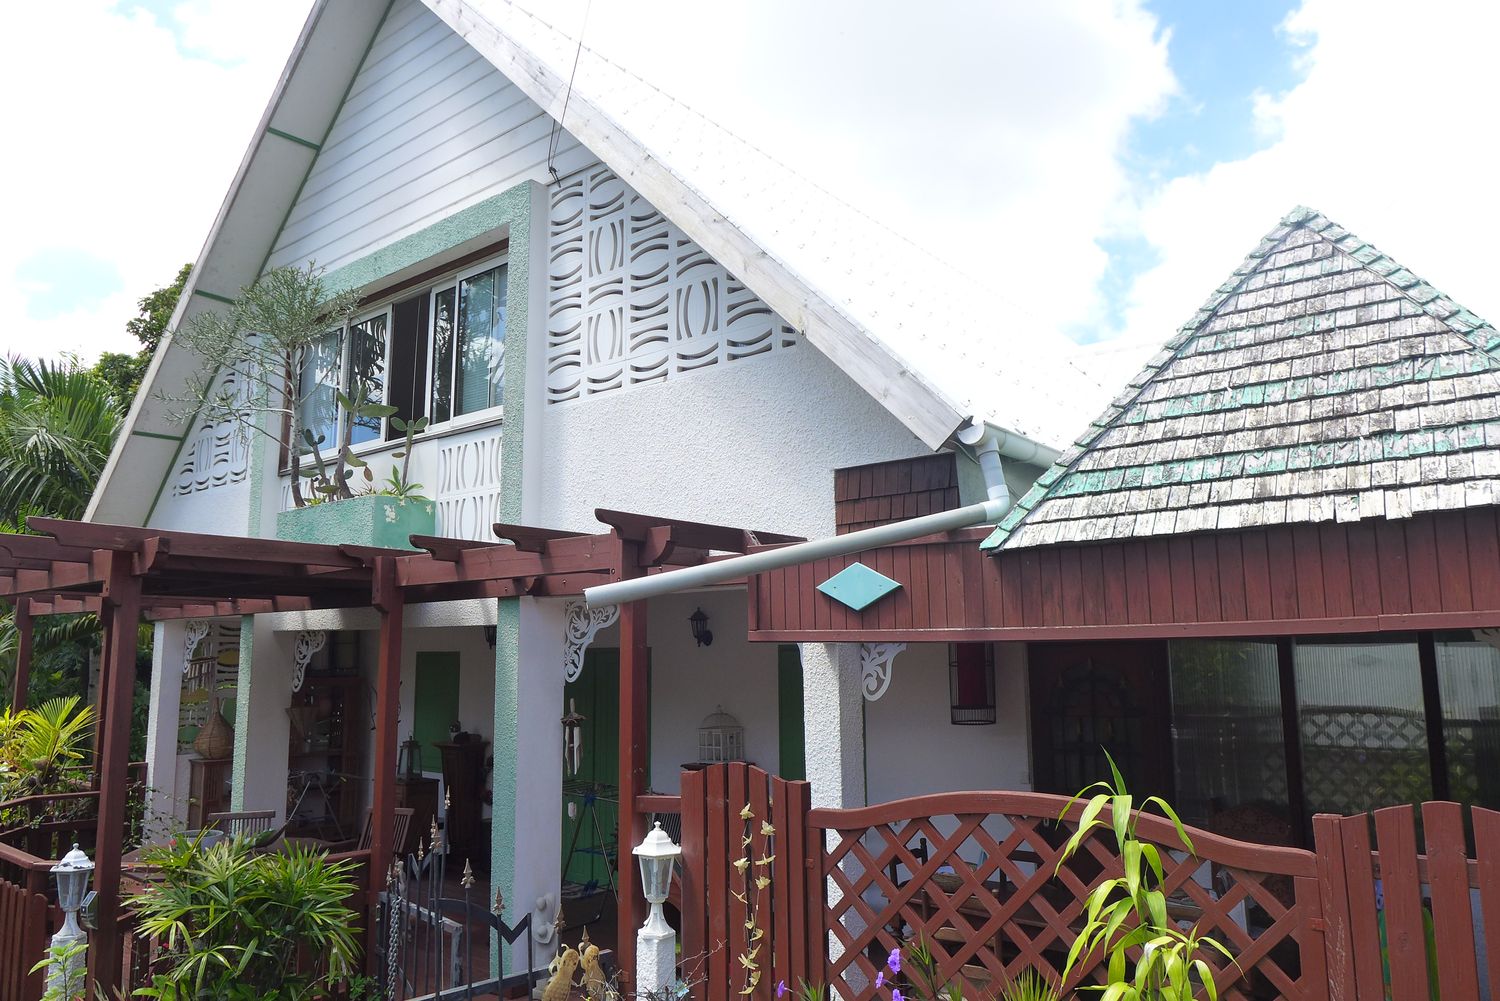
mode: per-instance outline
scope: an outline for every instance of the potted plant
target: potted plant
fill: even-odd
[[[342,979],[357,972],[356,913],[343,903],[356,891],[352,861],[330,861],[322,851],[297,848],[276,852],[257,851],[250,838],[231,838],[209,847],[185,837],[145,852],[142,861],[155,869],[153,880],[126,901],[138,917],[140,932],[154,939],[159,947],[149,986],[136,990],[138,995],[168,1001],[209,998],[237,1001],[300,1001],[330,994]]]

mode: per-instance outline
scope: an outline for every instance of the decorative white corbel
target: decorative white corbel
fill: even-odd
[[[292,692],[299,692],[303,684],[307,667],[314,655],[326,645],[327,633],[322,630],[303,630],[297,636],[294,649],[294,671],[292,679]]]
[[[193,652],[199,643],[209,635],[212,629],[212,622],[208,620],[196,619],[187,621],[185,626],[184,645],[184,660],[182,670],[185,675],[188,671],[190,663],[193,658]]]
[[[589,609],[583,602],[570,602],[567,606],[564,660],[565,676],[567,682],[575,682],[581,673],[585,652],[597,633],[617,621],[620,611],[618,604]]]
[[[866,700],[871,702],[879,700],[887,691],[893,678],[893,661],[897,655],[907,649],[907,643],[862,643],[860,653],[863,693]]]

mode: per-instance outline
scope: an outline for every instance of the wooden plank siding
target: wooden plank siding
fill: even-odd
[[[528,179],[545,181],[553,120],[419,0],[394,0],[328,135],[302,137],[323,144],[271,253],[268,267],[299,263],[311,259],[331,271]],[[596,161],[566,130],[558,139],[553,162],[562,177]]]
[[[955,455],[948,451],[911,458],[835,470],[835,521],[838,535],[960,507],[960,500]]]
[[[980,556],[977,547],[986,530],[973,529],[762,574],[755,584],[767,598],[754,604],[750,625],[751,638],[761,641],[958,641],[1322,634],[1500,626],[1500,509],[1490,507],[1370,523],[1326,523],[1093,544],[1040,547]],[[816,590],[816,585],[857,560],[900,582],[904,587],[860,612],[850,611]]]

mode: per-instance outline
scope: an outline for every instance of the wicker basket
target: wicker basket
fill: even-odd
[[[193,748],[202,758],[213,759],[226,758],[232,756],[234,743],[234,729],[222,716],[217,698],[206,721],[193,742]]]

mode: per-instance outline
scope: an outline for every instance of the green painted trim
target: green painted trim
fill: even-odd
[[[129,435],[161,440],[177,442],[181,442],[184,436],[176,435],[171,435],[148,431],[136,430],[132,430]]]
[[[231,810],[238,812],[246,809],[244,791],[249,765],[249,744],[251,704],[254,682],[254,616],[241,616],[239,652],[239,671],[235,695],[236,713],[231,778]]]
[[[237,300],[218,294],[194,287],[192,294],[198,296],[220,303],[230,305],[234,305]]]
[[[278,129],[268,126],[266,129],[267,134],[271,135],[299,144],[316,152],[321,150],[321,145],[317,143]]]
[[[395,0],[389,0],[359,59],[354,72],[347,83],[326,129],[319,143],[319,148],[327,143],[329,137],[339,118],[356,81],[395,4]],[[317,156],[309,163],[301,181],[288,204],[286,209],[256,273],[258,275],[264,274],[267,264],[278,243],[291,214],[298,202],[312,171],[317,162]]]
[[[365,287],[427,260],[444,251],[508,226],[512,257],[510,283],[513,288],[517,283],[514,268],[515,247],[523,240],[514,228],[518,218],[529,216],[530,202],[528,183],[524,182],[501,193],[455,213],[370,254],[326,274],[323,280],[330,294]],[[506,370],[512,369],[512,362],[507,358]],[[507,353],[511,339],[507,338]]]
[[[515,854],[509,847],[517,822],[516,797],[516,776],[520,766],[518,732],[520,713],[519,694],[521,663],[519,652],[519,598],[498,599],[495,663],[492,804],[491,887],[504,893],[505,921],[513,924],[529,911],[529,904],[515,899]],[[497,959],[498,941],[492,936],[492,968]]]
[[[508,227],[509,250],[508,257],[507,315],[508,319],[505,342],[506,377],[502,397],[505,420],[502,430],[500,515],[508,523],[523,523],[523,461],[526,426],[526,381],[529,370],[528,349],[531,316],[529,293],[530,282],[531,221],[534,211],[532,182],[523,182],[475,208],[495,203],[494,209],[503,213],[503,225]]]

